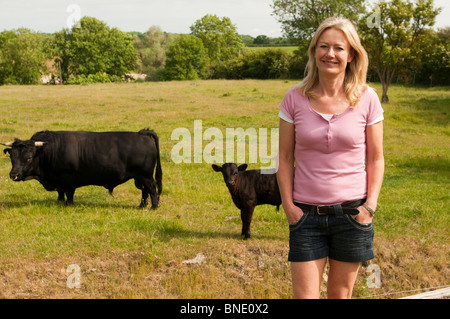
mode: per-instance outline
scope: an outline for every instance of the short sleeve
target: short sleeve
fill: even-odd
[[[365,99],[362,99],[361,102],[366,104],[368,108],[367,113],[367,122],[369,125],[375,123],[381,119],[384,119],[384,111],[381,104],[378,96],[373,88],[368,88],[364,94]]]
[[[367,126],[370,126],[378,123],[384,120],[384,116],[383,114],[381,115],[373,121],[367,124]]]
[[[279,112],[279,118],[280,118],[289,123],[294,124],[294,121],[289,118],[281,109]]]
[[[292,89],[291,90],[287,92],[279,106],[280,109],[282,113],[279,113],[285,116],[285,118],[281,117],[285,120],[291,120],[287,122],[294,123],[294,119],[295,99],[295,91],[296,90]]]

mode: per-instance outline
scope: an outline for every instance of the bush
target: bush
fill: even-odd
[[[223,64],[217,68],[213,78],[240,79],[274,79],[287,78],[289,77],[290,63],[292,56],[287,52],[281,49],[265,49],[261,50],[252,51],[243,56],[231,60]]]
[[[84,84],[103,83],[120,82],[122,81],[121,77],[113,75],[109,75],[105,73],[95,73],[97,74],[81,75],[71,78],[65,83],[68,84]]]
[[[213,73],[213,78],[218,79],[244,79],[244,73],[243,75],[244,65],[244,58],[240,57],[238,57],[230,60],[216,67]]]

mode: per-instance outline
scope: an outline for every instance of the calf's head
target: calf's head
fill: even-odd
[[[224,178],[225,182],[227,186],[235,186],[236,184],[236,180],[239,171],[244,171],[246,170],[248,166],[247,164],[243,164],[239,166],[236,165],[238,164],[232,163],[227,163],[220,166],[219,166],[215,164],[212,165],[213,170],[217,172],[221,172]]]
[[[45,142],[39,142],[30,140],[26,141],[16,139],[15,142],[5,143],[0,143],[2,145],[11,147],[4,150],[3,152],[9,155],[11,159],[12,167],[10,174],[10,178],[14,181],[25,181],[35,173],[39,163],[38,158],[40,151]]]

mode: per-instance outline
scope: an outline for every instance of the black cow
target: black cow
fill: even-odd
[[[139,132],[101,132],[69,131],[44,131],[34,134],[31,139],[25,141],[17,139],[13,142],[1,144],[12,148],[5,149],[4,154],[9,153],[12,164],[10,178],[14,181],[24,181],[36,179],[49,191],[58,191],[58,201],[64,201],[66,194],[68,204],[73,204],[73,198],[76,188],[89,185],[103,186],[112,193],[114,188],[130,179],[134,179],[136,187],[142,191],[141,207],[146,207],[148,203],[148,196],[150,195],[153,209],[157,208],[159,203],[159,196],[162,190],[162,172],[160,160],[159,141],[157,134],[151,130],[146,129]],[[156,166],[155,179],[152,177]]]
[[[234,203],[241,211],[241,219],[243,224],[242,229],[242,234],[246,240],[251,237],[250,226],[255,206],[265,204],[276,205],[278,211],[281,204],[281,198],[275,173],[262,175],[261,170],[247,170],[248,164],[243,164],[238,167],[236,163],[227,163],[222,166],[213,164],[212,167],[216,172],[222,172],[226,184],[228,188]]]

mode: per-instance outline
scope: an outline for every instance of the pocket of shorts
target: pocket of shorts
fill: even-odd
[[[302,217],[301,217],[299,221],[292,225],[289,225],[289,230],[291,231],[295,231],[301,227],[305,221],[309,213],[304,213]]]
[[[357,221],[353,216],[349,215],[345,215],[350,224],[354,226],[356,228],[360,230],[367,231],[369,231],[373,229],[373,223],[367,224],[362,224]]]

